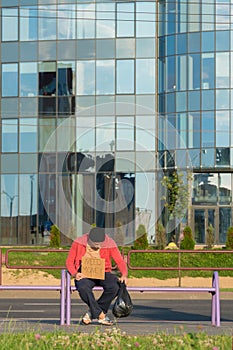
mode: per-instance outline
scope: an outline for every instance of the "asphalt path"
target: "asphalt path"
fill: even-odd
[[[230,293],[228,298],[221,300],[221,327],[215,327],[211,326],[211,298],[200,299],[182,298],[176,299],[167,297],[163,299],[159,298],[155,295],[136,297],[132,296],[134,307],[132,314],[130,316],[116,320],[115,326],[128,334],[134,335],[151,334],[158,332],[172,333],[195,332],[205,332],[209,334],[228,334],[232,335],[233,325],[233,293]],[[94,320],[92,324],[87,326],[80,325],[80,318],[86,311],[86,305],[76,296],[72,297],[71,326],[60,326],[60,306],[59,297],[51,298],[26,297],[14,298],[5,296],[0,298],[0,333],[7,332],[17,332],[28,331],[39,332],[61,330],[68,332],[94,332],[97,327],[102,330],[106,329],[106,326],[101,326]],[[110,306],[109,316],[113,319]]]

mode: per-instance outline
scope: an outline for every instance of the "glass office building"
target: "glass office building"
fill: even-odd
[[[227,0],[165,0],[159,1],[85,0],[0,0],[1,40],[0,58],[1,80],[0,113],[1,117],[0,170],[1,199],[0,204],[0,245],[47,244],[51,225],[56,224],[61,231],[63,244],[88,231],[93,224],[103,227],[117,240],[123,232],[125,245],[133,242],[141,225],[145,228],[150,242],[156,241],[156,223],[160,220],[166,228],[167,236],[178,235],[184,224],[191,226],[197,246],[205,243],[206,229],[211,223],[214,227],[215,243],[225,245],[227,228],[232,224],[232,177],[233,155],[232,148],[233,54],[232,2]],[[180,181],[172,182],[175,176]]]

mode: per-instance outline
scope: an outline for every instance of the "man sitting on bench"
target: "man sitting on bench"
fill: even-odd
[[[93,319],[98,319],[99,324],[108,325],[112,325],[113,323],[107,315],[108,310],[112,301],[117,295],[119,288],[119,281],[127,283],[127,266],[114,240],[108,236],[103,228],[93,227],[90,232],[76,239],[73,243],[67,257],[66,264],[67,269],[71,275],[75,278],[75,285],[81,299],[88,305],[89,309],[82,318],[82,323],[86,325],[90,324]],[[103,275],[101,278],[91,278],[87,276],[83,272],[82,267],[86,258],[89,259],[100,259],[96,261],[104,264]],[[119,280],[112,272],[111,258],[114,260],[121,274]],[[93,291],[94,286],[99,286],[103,287],[103,293],[96,301]],[[88,271],[91,273],[94,271]]]

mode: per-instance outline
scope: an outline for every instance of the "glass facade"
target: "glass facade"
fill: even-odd
[[[105,227],[117,242],[121,230],[125,244],[130,244],[135,240],[140,225],[144,225],[150,243],[156,243],[156,224],[160,220],[166,228],[168,242],[174,234],[177,238],[184,225],[191,225],[197,244],[204,244],[208,224],[214,225],[215,244],[225,244],[227,228],[232,224],[232,179],[233,157],[232,147],[233,35],[231,23],[232,3],[227,0],[138,1],[82,0],[0,0],[0,27],[1,43],[0,60],[1,78],[0,115],[1,119],[0,168],[0,245],[47,244],[51,225],[58,225],[64,244],[88,231],[92,224]]]

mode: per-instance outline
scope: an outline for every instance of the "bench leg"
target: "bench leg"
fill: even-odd
[[[70,276],[68,272],[66,272],[66,325],[70,325],[71,311],[71,287]]]
[[[61,273],[61,283],[60,300],[60,325],[64,325],[65,323],[65,296],[66,292],[65,285],[65,280],[66,276],[65,275],[65,270],[62,270]]]
[[[216,288],[216,296],[215,294],[216,300],[216,326],[219,327],[220,327],[220,295],[219,288]]]
[[[216,324],[216,295],[215,293],[211,293],[212,297],[212,303],[211,308],[212,306],[212,312],[211,323],[214,327]]]
[[[212,293],[212,325],[215,325],[216,327],[220,327],[220,298],[219,285],[219,281],[218,272],[215,271],[213,275],[212,285],[215,289],[215,293]]]

